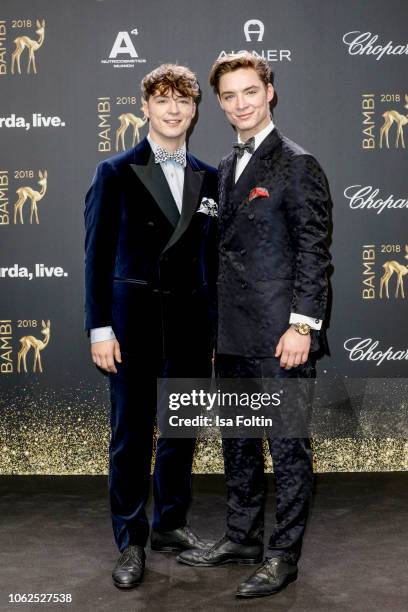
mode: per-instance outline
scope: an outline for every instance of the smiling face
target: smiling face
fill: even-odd
[[[185,141],[187,132],[196,111],[196,105],[192,97],[184,95],[176,90],[169,89],[165,92],[161,93],[158,91],[149,96],[148,100],[143,100],[143,110],[145,115],[149,120],[149,133],[154,142],[166,149],[172,151],[183,145]]]
[[[273,98],[274,92],[272,84],[265,85],[254,68],[240,68],[224,74],[220,77],[218,87],[218,100],[229,121],[237,130],[243,141],[255,135],[268,125],[270,121],[270,113],[269,104]]]

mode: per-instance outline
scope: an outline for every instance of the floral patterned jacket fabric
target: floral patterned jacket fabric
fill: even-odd
[[[331,261],[327,246],[330,221],[331,198],[325,174],[316,159],[284,136],[275,128],[257,149],[238,181],[234,184],[235,166],[233,153],[223,159],[219,167],[218,220],[219,267],[218,282],[218,352],[249,357],[268,357],[273,355],[278,339],[288,327],[291,311],[318,319],[324,319],[327,305],[328,285],[327,269]],[[312,332],[312,351],[320,347],[324,333]]]

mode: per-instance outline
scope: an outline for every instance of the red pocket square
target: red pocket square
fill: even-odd
[[[248,197],[248,202],[250,202],[254,199],[259,197],[264,198],[269,197],[269,193],[267,189],[265,188],[260,187],[256,187],[251,190],[251,191]]]

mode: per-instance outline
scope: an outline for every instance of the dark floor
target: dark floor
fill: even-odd
[[[147,568],[143,585],[130,592],[119,591],[111,583],[110,573],[117,556],[112,537],[106,492],[107,484],[105,477],[0,477],[0,610],[67,610],[75,612],[181,611],[258,610],[324,612],[406,612],[408,608],[408,473],[403,473],[318,474],[312,514],[304,545],[298,580],[283,591],[271,597],[249,600],[235,600],[235,587],[252,569],[245,566],[226,565],[220,568],[192,568],[178,564],[173,555],[147,552]],[[225,509],[223,478],[219,476],[196,476],[194,481],[195,493],[190,522],[204,537],[215,538],[222,535]],[[72,604],[9,604],[9,593],[50,593],[72,593]],[[271,483],[267,517],[269,534],[273,512],[273,487]]]

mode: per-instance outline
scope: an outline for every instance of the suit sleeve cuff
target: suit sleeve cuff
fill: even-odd
[[[301,323],[305,323],[309,325],[312,329],[316,330],[320,330],[322,325],[322,320],[318,319],[316,319],[303,315],[295,313],[291,313],[289,321],[289,324]]]
[[[115,335],[111,326],[106,326],[104,327],[94,328],[90,330],[90,342],[92,343],[116,339]]]

